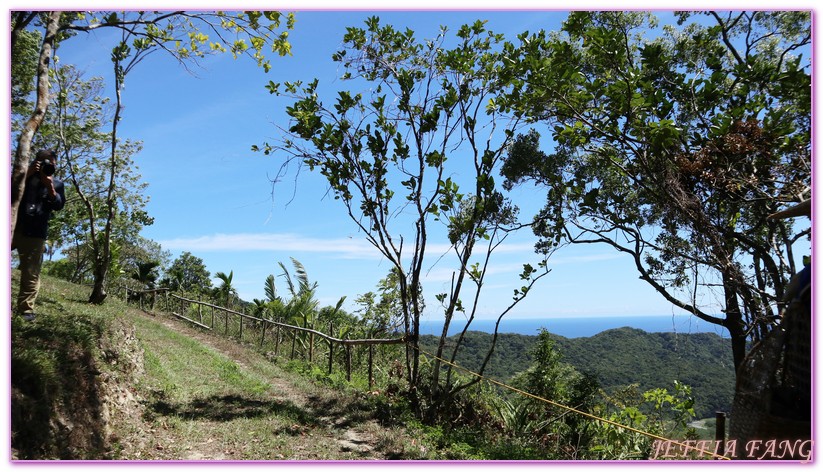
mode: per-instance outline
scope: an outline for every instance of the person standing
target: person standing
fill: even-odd
[[[49,149],[39,151],[27,170],[25,187],[12,240],[11,249],[17,250],[20,262],[21,277],[17,303],[17,313],[30,322],[36,317],[34,308],[40,285],[40,274],[48,233],[48,223],[53,212],[62,209],[65,203],[64,184],[54,176],[57,160],[56,151]]]

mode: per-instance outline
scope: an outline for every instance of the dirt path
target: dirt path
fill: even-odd
[[[170,385],[138,392],[143,399],[137,412],[124,412],[128,419],[124,428],[120,454],[123,459],[196,461],[203,460],[359,460],[426,458],[426,450],[404,428],[387,423],[385,412],[379,415],[374,401],[365,393],[344,393],[318,385],[296,374],[286,371],[260,353],[237,342],[192,326],[185,322],[163,314],[155,316],[140,314],[146,321],[160,323],[169,329],[196,341],[234,365],[232,374],[258,380],[252,391],[239,391],[236,387],[223,390],[216,383],[222,374],[206,372],[195,372],[191,375],[210,387],[208,395],[176,396],[185,386]],[[137,337],[144,343],[146,334],[137,329]],[[163,348],[150,345],[147,351]]]

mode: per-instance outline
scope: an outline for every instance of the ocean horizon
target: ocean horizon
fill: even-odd
[[[717,325],[711,324],[689,315],[646,315],[644,316],[619,316],[571,317],[530,319],[504,318],[500,323],[499,333],[511,333],[525,335],[536,335],[544,328],[551,333],[568,338],[590,337],[607,330],[625,327],[640,329],[649,333],[666,332],[674,332],[683,334],[706,333],[714,333],[722,337],[728,337],[727,330]],[[443,320],[421,320],[420,334],[441,335]],[[486,319],[475,319],[468,330],[493,333],[496,320]],[[459,334],[465,326],[465,320],[455,319],[450,326],[449,335]]]

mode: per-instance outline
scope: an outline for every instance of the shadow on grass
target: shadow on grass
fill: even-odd
[[[311,413],[289,402],[267,401],[252,399],[237,395],[214,395],[201,399],[195,399],[187,403],[171,403],[164,400],[158,400],[150,404],[148,414],[154,414],[162,416],[175,416],[188,420],[197,420],[202,419],[216,421],[229,421],[239,418],[258,418],[272,415],[286,417],[303,424],[317,424],[317,418]]]
[[[318,416],[330,419],[332,425],[338,429],[346,429],[366,422],[374,418],[374,411],[369,405],[356,401],[341,400],[340,398],[322,398],[318,396],[309,396],[309,401],[308,408]]]

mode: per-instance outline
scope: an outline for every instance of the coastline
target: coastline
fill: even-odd
[[[610,329],[625,327],[640,329],[647,332],[673,332],[685,334],[706,333],[713,333],[726,338],[728,333],[719,326],[707,323],[693,316],[687,315],[644,315],[642,316],[611,316],[551,318],[531,319],[521,318],[503,319],[500,324],[499,333],[509,333],[525,335],[537,335],[542,327],[554,334],[569,338],[589,337]],[[424,335],[438,335],[442,332],[443,320],[421,320],[420,333]],[[496,320],[490,319],[474,319],[469,331],[493,332]],[[458,334],[465,326],[465,320],[453,320],[449,330],[449,335]]]

